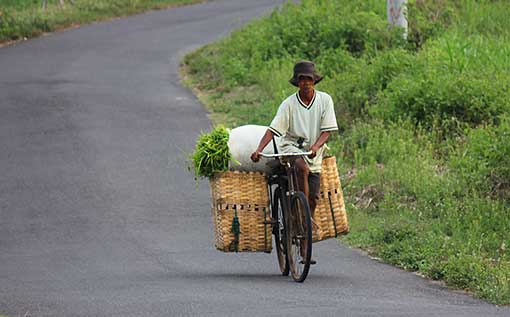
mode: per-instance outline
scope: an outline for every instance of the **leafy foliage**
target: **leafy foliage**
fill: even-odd
[[[499,196],[506,199],[510,198],[510,118],[506,116],[501,118],[501,123],[498,125],[469,129],[466,134],[465,143],[457,149],[450,162],[451,166],[457,170],[461,178],[468,184],[474,187],[481,192],[493,196]]]

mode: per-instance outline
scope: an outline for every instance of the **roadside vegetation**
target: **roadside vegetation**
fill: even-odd
[[[329,144],[338,159],[346,197],[351,233],[343,239],[349,244],[368,250],[372,255],[411,271],[417,271],[430,278],[445,281],[449,286],[468,290],[493,303],[510,305],[510,19],[510,4],[504,0],[467,0],[409,1],[409,36],[403,41],[401,31],[387,28],[385,1],[375,0],[352,1],[346,0],[304,0],[299,4],[288,3],[269,16],[254,22],[216,43],[204,47],[186,56],[183,65],[185,81],[196,90],[209,109],[213,120],[231,127],[250,123],[268,125],[282,100],[296,89],[288,83],[294,62],[303,59],[313,60],[325,78],[316,88],[332,94],[341,131]]]
[[[173,6],[201,2],[206,0],[81,0],[63,1],[64,6],[60,5],[58,0],[47,0],[47,4],[45,9],[43,9],[43,0],[0,0],[0,43],[38,36],[46,32],[50,32],[75,25],[83,24],[115,17],[130,15],[153,9],[161,9]]]

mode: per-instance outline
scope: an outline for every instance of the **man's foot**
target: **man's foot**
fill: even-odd
[[[310,260],[310,265],[315,265],[317,262],[313,259]],[[304,260],[302,260],[301,259],[300,264],[304,264]]]

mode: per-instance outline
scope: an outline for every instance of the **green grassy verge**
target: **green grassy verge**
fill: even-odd
[[[493,303],[510,305],[510,118],[510,19],[510,3],[500,0],[410,1],[409,14],[410,27],[408,39],[403,41],[399,30],[387,29],[385,1],[373,0],[354,1],[344,0],[318,1],[304,0],[298,5],[289,3],[269,16],[252,23],[225,39],[197,50],[184,58],[183,67],[185,79],[209,108],[213,122],[234,126],[250,123],[268,125],[282,100],[296,89],[288,83],[295,62],[301,59],[314,60],[325,79],[316,87],[332,95],[341,132],[329,143],[338,158],[352,231],[344,240],[351,245],[363,248],[388,262],[435,279],[444,280],[449,286],[468,290]]]
[[[79,24],[83,24],[115,17],[130,15],[153,9],[161,9],[173,6],[202,2],[207,0],[73,0],[73,4],[66,0],[64,7],[60,7],[57,0],[48,0],[47,8],[43,10],[41,0],[0,0],[0,43],[38,36],[45,32],[49,32]]]

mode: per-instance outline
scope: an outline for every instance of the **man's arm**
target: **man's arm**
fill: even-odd
[[[251,156],[251,160],[254,162],[258,162],[260,159],[260,154],[271,140],[272,140],[273,136],[273,132],[272,131],[268,129],[265,133],[260,142],[258,147],[255,152],[253,152]]]
[[[312,151],[312,154],[309,155],[310,158],[312,158],[316,156],[316,152],[326,143],[330,135],[330,132],[328,131],[322,131],[320,135],[316,142],[310,147],[310,151]]]

